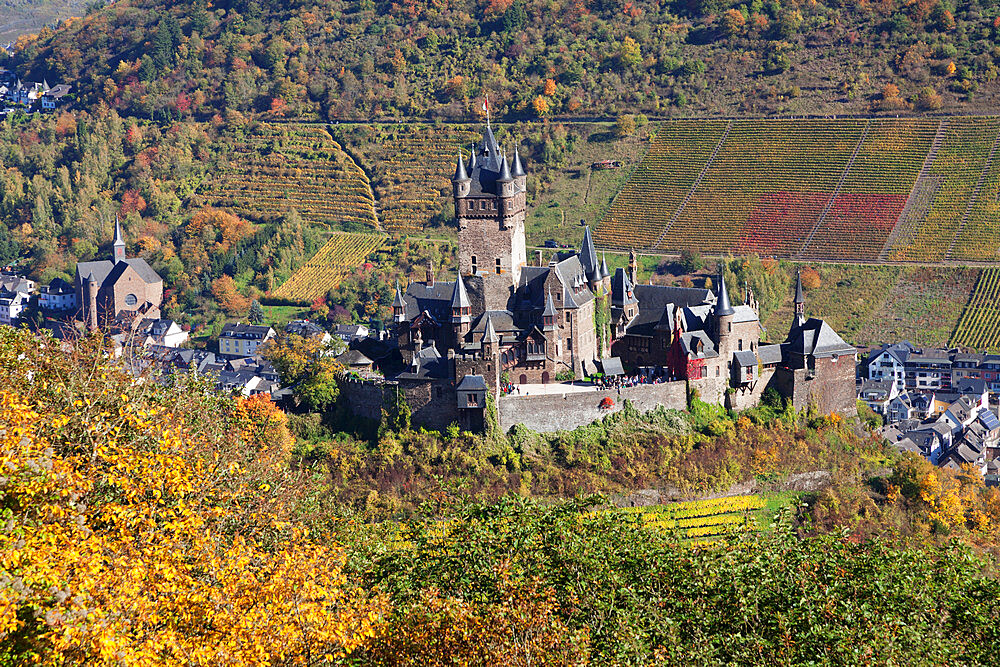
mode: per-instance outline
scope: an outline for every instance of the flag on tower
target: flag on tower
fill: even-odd
[[[488,100],[488,95],[484,95],[484,101],[482,105],[482,110],[487,116],[487,122],[488,128],[490,123],[490,110]]]

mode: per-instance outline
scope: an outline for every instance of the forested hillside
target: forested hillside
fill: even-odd
[[[164,2],[160,0],[120,0],[83,18],[66,21],[59,29],[20,39],[9,64],[23,77],[43,77],[76,85],[84,108],[104,103],[126,114],[163,117],[210,116],[223,112],[323,119],[426,116],[467,119],[487,92],[497,115],[523,117],[616,115],[626,110],[657,114],[807,113],[811,114],[993,109],[997,98],[999,8],[994,0],[927,0],[872,3],[806,2],[795,0],[485,0],[431,3],[414,0],[329,0],[317,3],[241,0]]]

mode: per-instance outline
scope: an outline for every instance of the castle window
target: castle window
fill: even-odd
[[[496,263],[495,270],[497,274],[501,274],[502,272],[501,260],[500,258],[496,258]]]
[[[471,271],[473,274],[477,273],[477,256],[473,255],[472,257],[471,255]]]
[[[126,306],[134,306],[137,302],[137,298],[135,294],[126,294],[125,301]]]
[[[497,204],[495,200],[491,202],[491,207],[493,211],[497,210]]]
[[[566,323],[571,323],[571,314],[570,312],[566,312],[565,315]]]
[[[742,339],[739,339],[738,342],[738,350],[741,351],[743,350],[743,343]]]
[[[480,201],[480,210],[485,210],[486,208],[486,204],[485,200],[481,200],[483,201]]]

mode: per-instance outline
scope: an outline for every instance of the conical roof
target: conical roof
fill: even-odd
[[[797,304],[804,303],[804,294],[801,279],[801,275],[800,270],[797,270],[796,275],[795,300],[793,301]]]
[[[489,153],[495,155],[499,154],[499,146],[489,125],[488,124],[484,130],[483,137],[481,144],[482,149]]]
[[[555,317],[557,313],[554,304],[552,297],[551,292],[548,292],[547,295],[545,307],[543,313],[543,317],[548,316]]]
[[[727,316],[735,314],[735,310],[731,304],[727,288],[725,282],[724,272],[720,266],[719,281],[719,292],[715,312],[716,316]]]
[[[503,155],[501,160],[499,173],[497,178],[497,182],[508,182],[513,181],[513,177],[511,173],[506,155]]]
[[[460,273],[459,273],[456,280],[451,302],[451,308],[468,308],[472,306],[468,296]]]
[[[455,172],[452,180],[454,182],[470,180],[465,167],[461,151],[458,152],[458,160]]]
[[[600,277],[603,278],[610,276],[610,273],[606,262],[606,258],[604,253],[602,253],[602,259],[600,267]]]
[[[470,158],[469,169],[470,172],[476,169],[478,163],[477,160],[477,153],[475,144],[473,144]]]
[[[399,282],[400,281],[396,280],[395,289],[395,297],[392,304],[392,308],[405,308],[405,301],[404,301]]]
[[[519,156],[518,146],[515,146],[515,151],[513,169],[513,174],[515,178],[518,177],[525,176],[526,174]]]
[[[483,343],[495,343],[499,342],[499,338],[497,335],[490,316],[487,312],[485,328],[483,336]]]
[[[596,252],[592,239],[589,227],[588,225],[585,230],[582,248],[580,254],[580,260],[588,279],[588,280],[595,281],[601,278],[598,274],[599,266],[597,259]]]

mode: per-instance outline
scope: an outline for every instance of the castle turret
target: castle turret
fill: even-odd
[[[428,260],[428,266],[425,273],[425,283],[428,288],[433,288],[435,283],[435,276],[432,261]]]
[[[582,247],[579,256],[589,287],[592,291],[596,290],[598,282],[601,280],[600,269],[595,249],[590,232],[589,225],[585,229]]]
[[[471,186],[471,179],[466,170],[461,152],[459,152],[457,165],[452,180],[454,191],[456,211],[456,216],[459,215],[458,204],[458,199],[466,197],[470,194]]]
[[[729,360],[730,354],[729,338],[732,331],[732,327],[735,311],[731,303],[726,285],[723,267],[719,266],[717,301],[713,312],[716,322],[717,341],[719,354],[725,359]]]
[[[545,307],[542,314],[543,331],[548,331],[555,330],[557,326],[557,314],[552,297],[551,292],[548,292],[547,295]]]
[[[634,285],[638,285],[637,276],[637,257],[634,249],[630,249],[628,264],[628,273],[630,281]]]
[[[494,327],[489,313],[487,312],[485,328],[481,342],[483,354],[484,358],[492,357],[497,350],[499,339]]]
[[[512,174],[515,180],[518,190],[526,190],[526,173],[519,155],[519,151],[516,144],[512,169]]]
[[[503,198],[513,197],[515,188],[514,181],[506,154],[501,157],[500,170],[496,180],[498,186],[498,195]]]
[[[125,244],[122,237],[120,222],[118,216],[116,215],[114,240],[113,241],[113,263],[116,264],[125,260]]]
[[[460,273],[459,273],[456,280],[451,301],[451,320],[456,340],[456,346],[460,346],[470,328],[471,318],[471,302],[469,298]]]
[[[395,296],[392,304],[394,323],[399,324],[405,321],[405,304],[398,279],[395,285]]]

